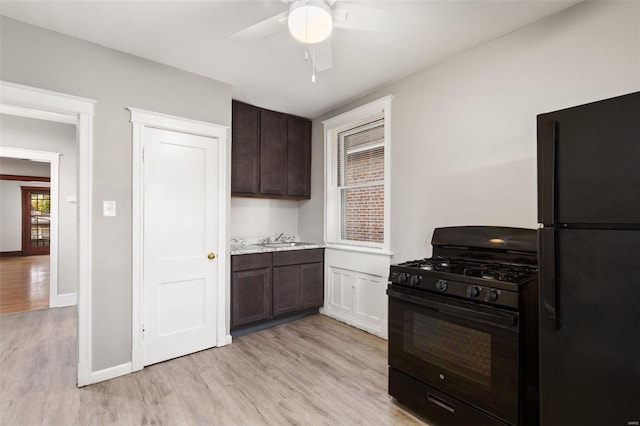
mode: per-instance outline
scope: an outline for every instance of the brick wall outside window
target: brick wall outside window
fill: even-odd
[[[384,186],[383,185],[345,190],[346,212],[342,229],[342,239],[347,240],[368,242],[383,243],[384,233]]]

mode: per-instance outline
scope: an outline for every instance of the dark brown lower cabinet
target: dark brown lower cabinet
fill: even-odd
[[[232,257],[231,314],[231,326],[235,327],[254,322],[268,319],[272,317],[272,304],[271,253],[253,254]]]
[[[231,296],[232,300],[231,327],[235,328],[246,324],[262,322],[282,315],[294,313],[322,306],[324,301],[324,249],[311,249],[257,254],[239,255],[232,256]]]
[[[306,309],[323,306],[324,301],[324,263],[312,263],[308,264],[300,265],[300,309]]]
[[[300,309],[300,268],[297,264],[293,266],[282,266],[273,268],[273,315],[275,316],[296,311]]]
[[[273,252],[273,316],[322,306],[324,293],[324,268],[323,264],[324,256],[324,249],[314,249],[310,250]]]

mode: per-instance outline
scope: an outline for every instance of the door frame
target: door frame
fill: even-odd
[[[132,356],[131,363],[132,371],[138,371],[144,368],[143,324],[144,302],[143,298],[144,266],[144,181],[143,156],[144,128],[153,128],[217,139],[218,153],[218,219],[217,223],[218,231],[217,252],[218,267],[216,297],[217,308],[216,319],[216,346],[223,346],[231,343],[231,338],[227,310],[228,302],[227,297],[228,253],[226,217],[230,198],[230,188],[227,173],[229,161],[227,146],[229,127],[135,108],[127,107],[130,112],[130,121],[132,125],[132,250]]]
[[[96,100],[51,91],[17,84],[0,80],[0,112],[13,115],[17,115],[76,125],[77,173],[77,244],[78,250],[77,259],[78,263],[77,276],[77,307],[78,311],[77,334],[78,356],[77,385],[82,386],[95,382],[92,378],[92,281],[91,277],[92,267],[92,225],[93,143],[93,119]]]

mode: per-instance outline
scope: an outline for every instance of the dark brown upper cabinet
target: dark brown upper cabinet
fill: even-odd
[[[288,195],[304,198],[310,198],[311,154],[311,121],[302,118],[293,116],[288,116],[287,126],[288,136],[287,169],[287,185]]]
[[[267,110],[261,110],[261,116],[260,128],[261,132],[260,139],[260,193],[266,195],[287,195],[287,168],[283,166],[287,163],[287,116],[284,114]]]
[[[254,106],[234,101],[232,105],[232,166],[231,189],[232,193],[242,193],[255,194],[259,192],[259,183],[260,179],[259,172],[260,136],[260,109]]]
[[[232,196],[286,199],[310,199],[311,149],[311,121],[303,118],[260,108],[233,100],[232,106],[232,179],[231,188]]]

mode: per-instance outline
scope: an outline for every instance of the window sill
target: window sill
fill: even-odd
[[[324,248],[339,250],[372,254],[384,255],[389,257],[393,256],[393,252],[389,251],[379,248],[374,248],[361,246],[340,244],[332,243],[326,243]]]

